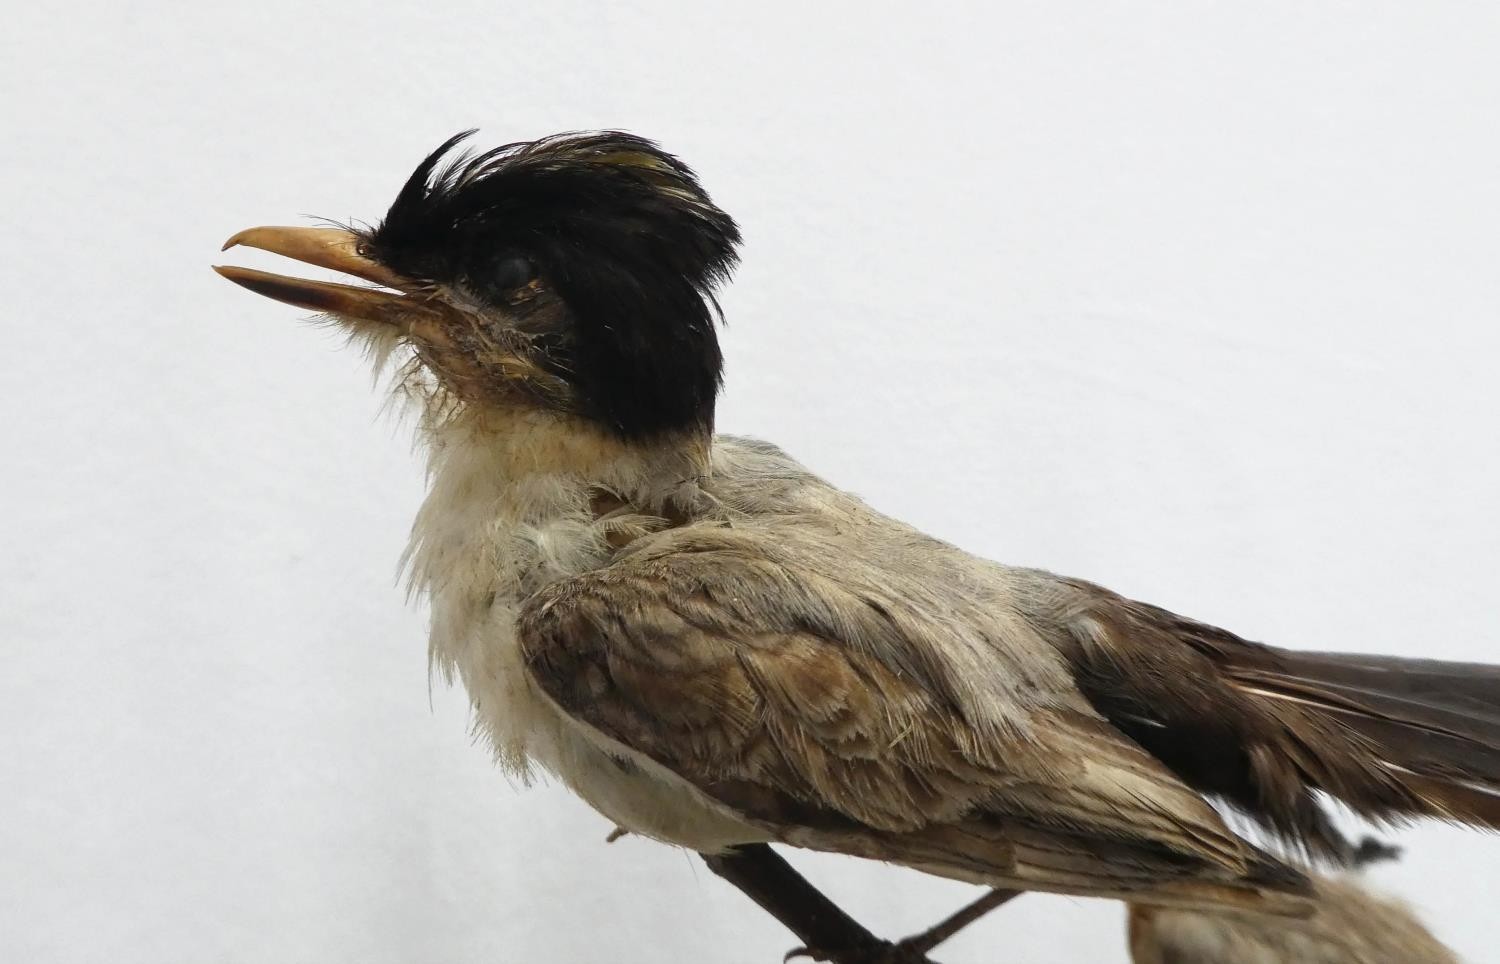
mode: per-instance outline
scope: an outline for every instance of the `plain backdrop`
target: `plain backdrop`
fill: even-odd
[[[569,129],[616,126],[652,136],[689,161],[745,230],[744,267],[726,294],[728,375],[720,428],[769,438],[880,508],[984,555],[1082,576],[1253,637],[1291,646],[1500,661],[1496,574],[1500,569],[1500,270],[1500,13],[1494,5],[1426,3],[845,4],[454,3],[414,6],[267,1],[10,6],[1,48],[5,418],[0,549],[0,960],[19,962],[774,962],[795,941],[685,853],[633,838],[605,846],[609,824],[556,787],[511,787],[468,734],[465,696],[427,678],[424,609],[404,599],[395,566],[424,483],[406,431],[386,417],[361,361],[329,333],[212,275],[211,261],[272,265],[252,252],[216,253],[233,230],[318,216],[377,220],[419,157],[455,130],[478,126],[489,145]],[[1492,882],[1500,876],[1500,838],[1427,825],[1398,834],[1409,855],[1372,878],[1415,902],[1440,935],[1475,963],[1500,959]],[[1028,895],[942,949],[945,962],[1123,962],[1122,912],[1107,902]],[[794,853],[795,863],[884,935],[919,930],[975,894],[970,888],[847,859]]]

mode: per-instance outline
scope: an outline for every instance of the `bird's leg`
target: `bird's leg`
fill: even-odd
[[[918,959],[939,944],[949,939],[962,929],[1003,904],[1020,895],[1022,891],[994,889],[962,908],[952,915],[930,928],[899,942],[896,947],[912,953]]]
[[[766,844],[752,844],[734,848],[722,854],[701,856],[714,873],[730,882],[794,933],[805,945],[788,954],[787,958],[803,955],[835,964],[932,964],[923,951],[906,948],[878,938],[843,911],[811,884]]]

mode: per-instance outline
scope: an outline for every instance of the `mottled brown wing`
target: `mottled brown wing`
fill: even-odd
[[[862,598],[861,590],[828,572],[800,572],[752,532],[725,528],[692,528],[652,537],[652,549],[631,553],[606,569],[559,583],[529,601],[519,621],[522,644],[532,679],[568,716],[654,761],[787,842],[898,862],[965,879],[1018,887],[1199,905],[1235,902],[1264,907],[1263,891],[1297,891],[1302,879],[1230,834],[1211,807],[1144,752],[1080,705],[1039,698],[1025,730],[981,736],[955,706],[863,644],[898,625],[888,601]],[[942,653],[941,641],[907,640],[907,653]]]

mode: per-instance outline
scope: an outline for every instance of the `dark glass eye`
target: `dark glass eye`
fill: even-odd
[[[503,291],[520,287],[531,281],[536,275],[536,270],[532,261],[522,256],[509,256],[502,259],[495,265],[490,282]]]

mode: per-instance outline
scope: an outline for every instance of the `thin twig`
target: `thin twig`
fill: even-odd
[[[935,926],[898,943],[881,939],[849,916],[795,870],[767,844],[755,844],[735,848],[721,855],[702,855],[711,871],[734,885],[795,934],[804,945],[787,955],[787,959],[800,954],[837,964],[932,964],[926,953],[984,915],[1019,894],[1015,891],[993,890]]]
[[[796,935],[809,955],[843,964],[860,964],[888,960],[894,945],[879,939],[820,892],[765,843],[738,847],[719,855],[702,855],[712,872],[733,884]],[[911,958],[912,964],[930,964],[922,954]]]
[[[986,914],[1020,895],[1022,891],[995,889],[982,896],[931,928],[900,941],[898,946],[920,954],[925,954]]]

